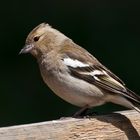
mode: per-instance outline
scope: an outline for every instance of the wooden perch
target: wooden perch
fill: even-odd
[[[67,118],[63,120],[55,120],[47,122],[23,125],[8,127],[0,128],[0,140],[140,140],[140,114],[134,111],[121,111],[123,112],[118,112],[107,115],[98,116],[94,116],[91,118],[76,119],[74,118]]]

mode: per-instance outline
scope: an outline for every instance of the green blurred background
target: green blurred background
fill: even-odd
[[[129,0],[125,1],[123,0],[119,1],[105,0],[55,0],[39,0],[41,1],[26,0],[22,1],[16,0],[10,1],[1,1],[0,10],[0,42],[1,40],[0,49],[1,70],[0,87],[0,126],[5,126],[19,124],[31,123],[51,120],[66,116],[70,116],[79,109],[67,103],[56,96],[47,87],[42,80],[36,60],[30,55],[18,55],[18,53],[23,46],[27,35],[35,26],[43,22],[46,22],[62,32],[66,35],[74,40],[78,44],[84,47],[100,60],[105,65],[116,74],[125,81],[128,87],[140,95],[140,88],[139,84],[140,74],[140,2],[135,0],[131,1]],[[108,104],[94,109],[94,111],[101,113],[107,113],[113,111],[125,109],[116,105]]]

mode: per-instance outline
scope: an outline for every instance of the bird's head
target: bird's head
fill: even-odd
[[[21,48],[20,54],[23,53],[30,53],[35,56],[36,56],[40,54],[44,54],[45,52],[45,54],[52,50],[55,46],[55,49],[59,48],[61,46],[60,44],[67,38],[66,36],[55,29],[53,28],[49,25],[45,23],[43,23],[39,25],[32,30],[27,37],[25,45],[23,48],[22,50]]]

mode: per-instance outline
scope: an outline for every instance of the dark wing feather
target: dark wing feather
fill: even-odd
[[[68,57],[72,59],[77,60],[84,63],[89,64],[89,67],[77,67],[75,68],[68,66],[71,74],[76,77],[78,78],[86,81],[97,86],[110,92],[119,94],[129,99],[131,99],[137,102],[138,103],[140,103],[140,97],[133,92],[126,88],[124,82],[120,79],[114,74],[104,66],[94,57],[88,52],[84,49],[77,45],[74,45],[73,43],[74,51],[72,51],[72,49],[71,45],[66,45],[68,46],[62,47],[65,49],[61,50],[61,52],[63,54],[63,58],[64,58]],[[94,76],[88,74],[88,72],[92,72],[95,70],[105,71],[106,73],[107,74],[96,75],[96,80]]]
[[[109,70],[104,66],[100,64],[99,65],[95,65],[96,68],[102,70],[106,71],[108,75],[109,75],[114,79],[123,85],[125,85],[125,83],[118,77]]]
[[[96,68],[93,66],[89,68],[89,69],[85,67],[79,68],[78,66],[77,68],[69,67],[70,71],[71,74],[76,77],[83,80],[87,81],[88,83],[96,85],[96,86],[102,88],[100,89],[105,89],[107,91],[113,93],[111,94],[116,93],[125,97],[131,100],[133,100],[137,102],[138,103],[140,103],[140,97],[133,92],[128,89],[121,84],[123,83],[120,83],[120,79],[118,80],[114,74],[110,72],[106,74],[97,75],[93,76],[88,74],[89,73],[83,72],[87,70],[87,69],[90,70],[92,69],[92,71],[97,70],[97,65]],[[101,66],[99,69],[100,71],[104,71],[106,69],[101,69]]]

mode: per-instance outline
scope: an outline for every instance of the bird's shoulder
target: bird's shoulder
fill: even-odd
[[[90,65],[98,63],[98,60],[85,49],[74,43],[69,41],[70,42],[66,43],[60,51],[60,52],[62,56],[62,58],[69,58],[75,60],[77,60],[81,62],[86,63]]]

